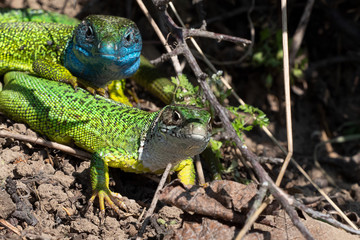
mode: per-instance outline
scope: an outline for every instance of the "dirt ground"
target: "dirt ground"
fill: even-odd
[[[360,47],[360,11],[357,0],[316,1],[311,16],[297,60],[306,59],[303,69],[303,77],[292,77],[292,103],[294,146],[294,159],[346,214],[356,226],[360,228],[360,156],[359,145],[360,121],[359,53]],[[97,204],[87,210],[87,202],[91,194],[89,171],[90,162],[73,157],[60,151],[31,144],[9,138],[0,138],[0,239],[134,239],[140,229],[144,211],[149,207],[157,186],[158,177],[124,173],[117,169],[110,169],[112,191],[121,193],[130,212],[120,216],[108,209],[105,219],[101,221]],[[204,205],[204,213],[183,210],[170,200],[161,201],[143,235],[144,239],[233,239],[243,226],[243,221],[257,191],[257,186],[251,182],[249,173],[239,161],[239,157],[231,147],[224,146],[221,150],[223,154],[221,161],[225,170],[222,176],[227,182],[212,183],[208,188],[193,188],[188,192],[196,192],[198,207]],[[276,31],[282,27],[279,1],[256,1],[251,17],[255,27],[256,37],[252,54],[244,60],[233,63],[226,62],[239,60],[245,53],[244,48],[227,43],[206,39],[199,39],[200,45],[219,70],[223,70],[227,79],[241,98],[247,103],[261,109],[270,119],[269,129],[286,148],[286,132],[281,64],[279,67],[276,57],[261,64],[255,63],[252,56],[259,52],[277,55]],[[150,59],[158,58],[164,51],[153,30],[134,1],[106,1],[86,0],[76,1],[28,0],[0,0],[0,7],[44,9],[64,13],[72,17],[82,18],[90,14],[109,14],[131,18],[136,22],[143,36],[143,54]],[[203,17],[208,21],[207,30],[250,39],[248,17],[249,1],[200,1],[201,7],[192,5],[191,1],[173,1],[187,27],[199,27]],[[276,200],[262,214],[245,239],[304,239]],[[295,167],[290,164],[281,187],[288,193],[315,210],[330,214],[339,221],[344,221]],[[299,217],[316,239],[360,239],[359,237],[311,218],[298,210]],[[285,158],[283,154],[260,129],[256,128],[245,135],[245,143],[259,156],[274,158]],[[293,36],[304,9],[305,1],[293,1],[288,2],[289,36]],[[0,129],[30,136],[44,137],[0,114]],[[162,107],[161,102],[131,83],[127,83],[135,89],[144,106]],[[176,196],[176,192],[184,193],[186,188],[175,182],[166,191],[165,196]],[[275,180],[281,165],[272,163],[264,163],[268,172]],[[324,170],[314,167],[314,152]],[[174,76],[169,62],[160,66]],[[325,142],[343,136],[346,143]],[[208,168],[204,162],[206,180],[212,180]],[[16,234],[3,220],[15,227],[20,234]],[[236,100],[230,96],[228,104],[237,105]],[[202,68],[207,70],[206,65],[199,59]],[[264,29],[268,29],[269,35],[267,40]],[[185,72],[192,77],[190,70],[185,68]],[[150,8],[152,14],[156,11]]]

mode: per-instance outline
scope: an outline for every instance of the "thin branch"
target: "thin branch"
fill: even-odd
[[[293,154],[293,142],[292,129],[291,108],[290,85],[290,77],[289,68],[290,70],[289,61],[288,40],[287,17],[287,0],[281,0],[282,22],[282,33],[283,55],[283,60],[284,84],[285,91],[286,113],[286,120],[287,134],[288,148],[288,152],[282,167],[278,176],[276,180],[276,185],[279,186],[282,180],[291,158]]]
[[[315,219],[318,219],[326,222],[336,227],[342,228],[343,229],[351,233],[353,233],[359,235],[360,235],[360,230],[355,229],[350,227],[349,226],[342,223],[333,218],[331,215],[319,212],[307,207],[299,201],[295,200],[293,205],[299,209],[305,212]]]
[[[302,16],[300,21],[294,34],[290,52],[290,56],[289,61],[290,59],[290,64],[292,67],[295,61],[295,58],[302,42],[305,33],[310,17],[315,0],[308,0],[306,5]]]
[[[148,223],[150,220],[150,218],[154,212],[155,209],[159,198],[159,194],[160,190],[164,187],[164,185],[172,167],[172,165],[170,162],[166,167],[157,188],[150,206],[148,210],[145,215],[143,224],[142,224],[141,228],[138,233],[138,235],[136,239],[142,239],[142,236]]]
[[[165,38],[162,34],[160,29],[157,25],[154,20],[151,16],[146,7],[142,1],[143,0],[137,0],[137,2],[139,6],[150,23],[155,31],[166,50],[167,52],[171,52],[172,51],[167,42]],[[177,57],[178,56],[172,56],[171,59],[175,70],[177,74],[180,74],[182,72],[180,63]]]
[[[268,184],[267,182],[263,182],[261,185],[259,190],[258,190],[256,198],[250,210],[247,215],[247,219],[244,225],[238,234],[236,238],[236,240],[241,240],[246,234],[249,230],[260,214],[261,214],[262,210],[260,207],[266,195],[268,188]]]
[[[240,43],[244,45],[250,45],[251,43],[251,41],[247,39],[236,37],[224,34],[216,33],[200,29],[183,29],[183,34],[185,39],[191,37],[201,37],[210,38],[218,40],[218,42],[225,41],[227,41],[235,43]]]
[[[20,134],[9,132],[4,130],[0,130],[0,137],[7,138],[13,138],[18,140],[23,141],[29,142],[33,144],[36,144],[51,148],[57,149],[77,157],[81,159],[87,160],[91,158],[91,154],[87,152],[77,149],[61,144],[54,142],[48,141],[41,138],[28,136]]]
[[[21,232],[15,227],[10,223],[4,219],[1,218],[0,220],[0,224],[4,226],[12,231],[19,236],[21,236]]]
[[[167,53],[163,54],[159,57],[155,59],[150,61],[152,65],[157,65],[166,61],[172,57],[175,56],[182,54],[182,52],[183,52],[181,48],[177,47],[175,49]]]
[[[205,185],[205,179],[203,170],[201,161],[199,155],[196,155],[195,158],[195,162],[196,170],[199,180],[199,185]]]

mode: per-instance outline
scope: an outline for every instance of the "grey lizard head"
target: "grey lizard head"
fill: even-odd
[[[201,153],[206,147],[209,141],[211,134],[210,115],[206,110],[197,108],[177,105],[168,105],[160,112],[151,132],[147,137],[144,150],[142,157],[143,165],[153,170],[165,168],[168,163],[175,163]]]
[[[74,31],[73,37],[69,43],[65,53],[64,65],[76,76],[85,80],[95,87],[103,87],[110,81],[130,76],[136,72],[140,63],[140,56],[142,45],[142,41],[140,33],[135,23],[128,19],[114,16],[90,15],[79,24]]]

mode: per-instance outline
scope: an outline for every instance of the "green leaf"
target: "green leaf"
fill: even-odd
[[[253,55],[253,60],[255,63],[262,64],[264,61],[264,57],[262,52],[258,52]]]
[[[296,68],[292,69],[292,74],[297,78],[299,78],[303,76],[303,71],[300,69],[299,69]]]

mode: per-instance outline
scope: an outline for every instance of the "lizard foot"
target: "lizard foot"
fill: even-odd
[[[100,216],[103,218],[105,215],[105,203],[115,211],[119,216],[123,216],[124,215],[122,211],[120,211],[120,208],[127,212],[128,212],[128,209],[121,199],[123,197],[118,193],[112,192],[109,190],[94,190],[94,191],[88,203],[88,207],[93,204],[94,201],[97,196],[99,198],[100,212]]]
[[[112,83],[108,85],[108,90],[110,98],[116,101],[120,102],[129,106],[133,106],[132,105],[129,100],[126,96],[124,92],[126,90],[125,85],[125,79],[121,79],[123,80],[116,80],[112,82]]]
[[[95,96],[97,94],[98,94],[104,97],[108,97],[106,90],[103,88],[94,88],[89,86],[85,86],[86,90],[91,93],[91,94]]]

